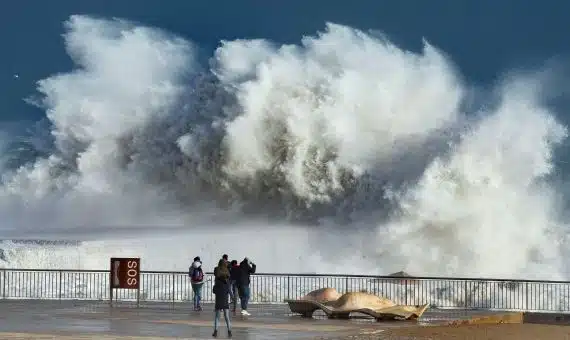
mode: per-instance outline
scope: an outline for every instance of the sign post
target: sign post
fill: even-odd
[[[137,307],[139,306],[140,298],[140,258],[111,258],[110,261],[110,300],[110,304],[112,307],[114,289],[135,289],[137,298]]]

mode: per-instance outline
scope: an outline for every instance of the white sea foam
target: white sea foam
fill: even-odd
[[[419,54],[401,49],[390,42],[346,26],[331,24],[315,36],[307,36],[297,45],[279,45],[263,40],[224,41],[214,53],[209,68],[196,62],[193,43],[166,32],[121,21],[72,16],[66,23],[65,46],[76,68],[37,82],[54,141],[51,156],[38,159],[12,173],[5,171],[0,196],[3,237],[78,239],[85,242],[64,247],[6,244],[6,267],[106,269],[109,256],[142,256],[145,270],[184,270],[193,256],[200,254],[211,267],[223,252],[237,258],[250,255],[264,272],[388,273],[402,269],[417,275],[440,275],[559,278],[567,276],[562,251],[567,226],[559,218],[555,189],[547,179],[553,172],[553,149],[566,138],[567,130],[541,101],[540,78],[511,76],[474,100],[481,105],[473,109],[471,87],[460,78],[451,61],[427,41]]]

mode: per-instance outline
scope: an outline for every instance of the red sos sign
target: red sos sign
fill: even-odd
[[[131,289],[139,289],[140,285],[140,258],[111,258],[110,279],[110,288]]]

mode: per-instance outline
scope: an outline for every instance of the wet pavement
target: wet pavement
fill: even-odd
[[[144,303],[137,308],[136,304],[120,302],[111,307],[108,302],[25,300],[0,300],[0,339],[193,339],[212,339],[213,313],[211,305],[206,305],[202,312],[193,312],[190,304],[180,303]],[[313,319],[305,319],[290,314],[286,305],[250,305],[249,311],[252,315],[248,317],[232,316],[233,339],[320,339],[362,337],[367,337],[391,328],[409,326],[444,323],[450,320],[468,318],[475,314],[479,315],[493,312],[473,311],[445,311],[431,310],[425,313],[420,321],[405,321],[377,322],[368,318],[359,318],[348,320],[330,320],[323,316],[316,315]],[[228,338],[222,316],[220,320],[219,338]]]

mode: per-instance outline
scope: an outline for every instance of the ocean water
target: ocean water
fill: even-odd
[[[140,256],[145,270],[185,270],[193,257],[199,254],[210,268],[224,252],[237,260],[249,255],[263,272],[382,274],[403,270],[414,275],[481,276],[503,278],[563,279],[568,277],[567,150],[569,89],[566,8],[561,2],[489,1],[398,3],[363,1],[347,5],[298,1],[269,5],[257,1],[192,3],[173,1],[167,6],[151,1],[41,4],[23,1],[5,4],[0,19],[3,46],[0,91],[2,185],[0,189],[0,236],[3,240],[0,266],[15,268],[105,269],[111,256]],[[9,241],[17,239],[68,240],[75,242],[34,244]]]

